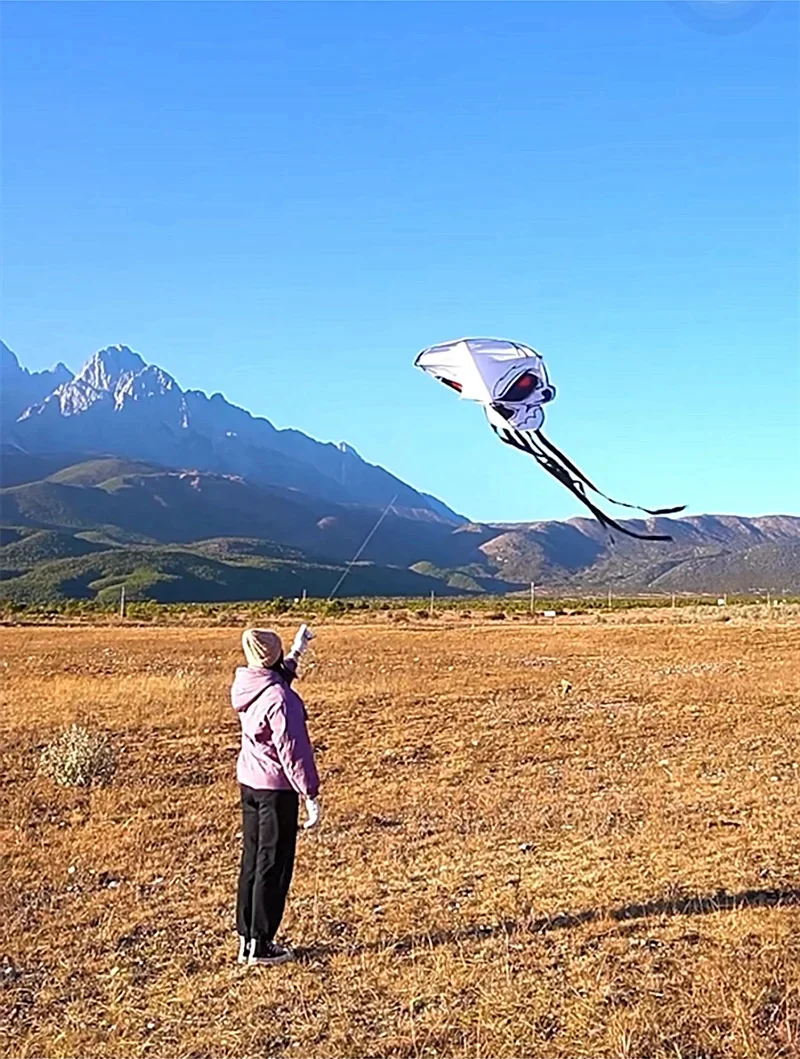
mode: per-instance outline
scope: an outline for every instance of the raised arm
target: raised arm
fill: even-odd
[[[300,659],[307,649],[312,639],[314,639],[314,634],[307,624],[303,623],[298,630],[295,636],[290,650],[286,659],[287,663],[292,662],[294,663],[295,670]]]

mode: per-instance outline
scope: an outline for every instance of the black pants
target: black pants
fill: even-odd
[[[243,816],[243,846],[237,902],[237,928],[240,935],[260,942],[273,940],[282,919],[293,872],[298,824],[299,799],[294,791],[257,790],[240,784]]]

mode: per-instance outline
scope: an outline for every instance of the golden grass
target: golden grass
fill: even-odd
[[[800,1055],[800,627],[789,622],[659,623],[647,622],[594,622],[558,626],[449,620],[415,627],[331,625],[321,629],[303,683],[323,777],[326,817],[320,834],[302,837],[285,932],[302,951],[299,963],[276,969],[240,969],[234,961],[233,898],[238,863],[237,722],[228,705],[228,683],[239,652],[234,629],[3,628],[2,783],[2,1055],[31,1056],[297,1057],[428,1056],[511,1057],[767,1057]],[[122,757],[112,786],[88,791],[62,789],[35,775],[39,749],[73,720],[108,729]]]

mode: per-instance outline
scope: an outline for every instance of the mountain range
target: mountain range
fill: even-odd
[[[171,375],[123,345],[106,348],[92,356],[75,376],[61,363],[51,371],[29,373],[6,346],[0,344],[2,439],[0,454],[0,597],[23,601],[70,597],[114,597],[123,583],[131,595],[167,600],[261,599],[277,595],[327,596],[368,537],[368,541],[342,587],[342,595],[404,595],[517,592],[534,580],[545,589],[574,592],[768,592],[800,595],[800,518],[776,515],[757,518],[705,515],[676,519],[630,520],[631,527],[672,534],[671,544],[611,537],[595,520],[581,518],[510,525],[472,523],[437,500],[362,459],[350,446],[320,443],[296,430],[282,430],[215,395],[180,388]]]
[[[396,506],[455,521],[460,517],[434,498],[418,492],[381,468],[365,462],[348,444],[320,444],[298,430],[278,430],[268,421],[230,403],[219,392],[209,397],[199,390],[182,390],[172,376],[158,366],[146,364],[139,354],[120,344],[96,352],[74,376],[62,363],[51,371],[33,374],[21,367],[14,353],[0,342],[0,381],[3,390],[1,427],[4,445],[14,445],[29,453],[114,454],[170,467],[244,477],[258,485],[281,485],[335,502],[385,506],[394,498]]]

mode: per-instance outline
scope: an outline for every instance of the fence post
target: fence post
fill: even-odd
[[[121,619],[125,618],[126,603],[125,592],[125,588],[124,583],[121,587],[120,602],[119,611],[119,615]]]

